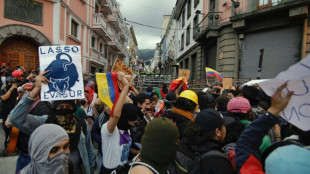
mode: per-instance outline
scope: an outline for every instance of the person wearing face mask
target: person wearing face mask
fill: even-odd
[[[17,85],[16,80],[14,77],[10,76],[6,78],[6,85],[3,85],[1,88],[0,94],[2,102],[1,114],[3,122],[3,129],[5,133],[4,149],[5,149],[7,148],[9,140],[9,133],[11,129],[12,128],[7,128],[5,125],[5,121],[6,121],[10,112],[15,106],[16,104],[16,100],[18,95],[17,90]],[[5,150],[4,151],[3,153],[6,154]]]
[[[61,127],[57,125],[53,124],[44,124],[34,130],[30,137],[29,144],[29,151],[31,158],[31,162],[18,173],[19,174],[68,174],[69,172],[68,162],[69,158],[68,159],[69,149],[69,139],[68,135],[65,130]]]
[[[42,83],[49,83],[48,79],[43,76],[50,71],[45,71],[47,72],[42,73],[36,77],[35,86],[29,95],[25,95],[18,104],[11,112],[11,120],[12,124],[16,127],[22,132],[29,135],[39,126],[46,123],[51,123],[59,125],[66,130],[69,136],[70,146],[70,153],[69,157],[72,162],[73,166],[73,172],[77,174],[81,173],[92,174],[94,169],[95,163],[95,156],[94,151],[92,145],[90,131],[86,124],[83,120],[73,117],[76,110],[76,106],[74,100],[61,100],[53,102],[53,113],[39,117],[35,115],[29,114],[29,110],[40,92]]]
[[[145,133],[142,138],[142,147],[141,152],[138,156],[136,161],[132,163],[132,168],[129,172],[129,174],[137,174],[154,173],[159,174],[157,173],[163,174],[167,173],[168,165],[175,160],[178,147],[178,143],[179,133],[177,128],[175,124],[167,118],[162,117],[160,118],[154,118],[146,127]]]
[[[127,161],[131,147],[132,141],[129,132],[129,128],[134,124],[138,114],[136,107],[132,104],[128,103],[124,104],[126,96],[128,92],[129,88],[129,84],[127,80],[124,76],[124,73],[118,73],[117,76],[118,80],[123,84],[123,88],[115,105],[113,115],[109,119],[107,123],[103,124],[101,129],[102,145],[102,151],[103,159],[102,166],[100,170],[100,174],[106,174],[110,173],[118,167],[123,166]]]

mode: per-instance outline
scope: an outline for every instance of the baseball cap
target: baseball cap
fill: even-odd
[[[212,109],[205,109],[198,113],[195,119],[195,122],[203,131],[208,132],[214,131],[217,129],[215,128],[220,128],[221,126],[230,124],[234,122],[235,120],[234,118],[230,117],[224,117],[219,114],[216,110]]]
[[[16,78],[23,75],[23,72],[18,70],[16,70],[12,72],[12,76]]]
[[[227,111],[233,113],[247,113],[251,108],[249,101],[245,98],[241,97],[236,97],[232,99],[228,102],[227,107]]]

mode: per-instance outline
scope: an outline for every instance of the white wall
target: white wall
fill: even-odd
[[[187,0],[186,4],[182,10],[181,13],[180,17],[177,19],[176,28],[179,29],[183,29],[181,30],[176,30],[176,36],[177,58],[179,58],[181,56],[194,45],[196,44],[195,40],[193,38],[193,20],[196,14],[195,13],[196,9],[197,10],[203,11],[203,0],[200,0],[198,5],[194,9],[194,0],[191,0],[191,15],[187,20],[187,10],[188,0]],[[186,44],[186,28],[187,28],[190,23],[190,42],[188,46]],[[184,32],[184,48],[181,52],[181,36]],[[185,9],[185,24],[183,28],[182,26],[182,14]],[[199,17],[198,24],[201,20],[203,15],[199,15]]]

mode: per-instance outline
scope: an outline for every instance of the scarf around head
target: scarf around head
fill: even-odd
[[[159,117],[161,118],[156,118],[149,122],[145,129],[145,132],[143,136],[141,141],[142,147],[139,157],[141,161],[152,166],[157,171],[161,174],[167,173],[168,165],[175,160],[178,147],[177,142],[179,135],[178,129],[174,123],[168,119],[163,117]]]
[[[45,124],[34,130],[29,139],[28,150],[31,157],[31,161],[26,167],[22,169],[20,173],[23,174],[68,174],[68,153],[63,152],[57,155],[49,161],[48,158],[50,151],[55,145],[64,140],[69,139],[68,135],[65,130],[61,127],[57,125],[53,124]]]

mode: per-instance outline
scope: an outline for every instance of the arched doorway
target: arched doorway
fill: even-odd
[[[33,70],[37,70],[39,66],[38,51],[38,46],[36,42],[31,38],[22,36],[11,36],[13,37],[6,38],[2,43],[0,46],[0,62],[7,62],[11,64],[9,69],[14,70],[18,65],[22,66],[25,68],[26,72]]]

